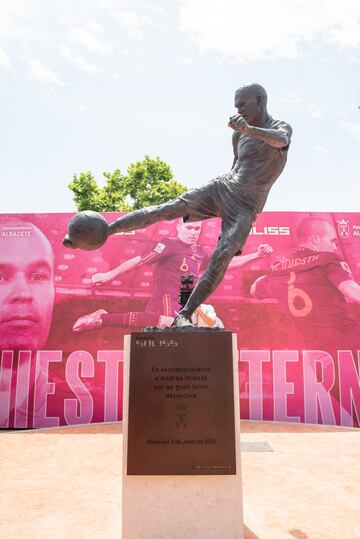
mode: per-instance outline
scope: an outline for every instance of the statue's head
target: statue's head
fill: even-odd
[[[260,121],[264,119],[264,117],[267,113],[267,94],[264,88],[260,85],[256,83],[243,85],[235,91],[235,108],[237,108],[239,114],[241,114],[250,125],[255,125]]]

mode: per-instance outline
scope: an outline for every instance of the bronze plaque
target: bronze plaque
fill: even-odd
[[[232,337],[231,332],[159,332],[150,333],[131,333],[130,379],[129,386],[128,454],[127,471],[128,475],[221,475],[236,474],[233,374]]]

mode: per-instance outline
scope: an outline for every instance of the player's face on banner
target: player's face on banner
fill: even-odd
[[[54,300],[53,269],[53,253],[49,243],[36,227],[32,227],[29,236],[11,237],[0,237],[0,349],[15,350],[33,350],[41,348],[45,345],[48,335],[51,322]]]
[[[319,240],[319,250],[322,252],[336,252],[338,239],[336,233],[334,229],[331,225],[326,225],[324,232],[320,235]]]
[[[190,245],[195,243],[198,241],[201,231],[201,223],[181,223],[177,225],[178,238],[183,242]]]

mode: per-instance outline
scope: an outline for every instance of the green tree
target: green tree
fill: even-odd
[[[75,205],[78,211],[88,210],[101,211],[129,211],[151,205],[163,203],[173,199],[187,190],[185,186],[173,179],[173,174],[170,166],[157,157],[154,159],[146,155],[143,160],[129,165],[126,175],[122,175],[120,169],[116,169],[113,173],[107,172],[102,173],[106,180],[103,188],[99,187],[91,172],[80,172],[78,176],[74,173],[73,180],[68,186],[73,193]]]

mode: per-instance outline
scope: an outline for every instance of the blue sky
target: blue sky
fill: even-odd
[[[75,210],[72,194],[67,187],[74,173],[91,169],[102,185],[101,172],[118,168],[125,172],[128,164],[143,158],[145,154],[158,155],[172,166],[175,178],[191,189],[229,170],[232,162],[231,133],[227,125],[228,117],[234,113],[233,97],[236,87],[247,82],[259,82],[268,90],[269,111],[275,118],[287,121],[293,126],[294,134],[287,167],[270,194],[266,210],[359,211],[360,141],[360,3],[356,0],[337,1],[331,0],[260,0],[251,3],[240,0],[207,1],[203,0],[134,0],[130,2],[111,0],[2,0],[0,6],[0,86],[2,111],[0,176],[2,189],[0,212],[50,212]]]

